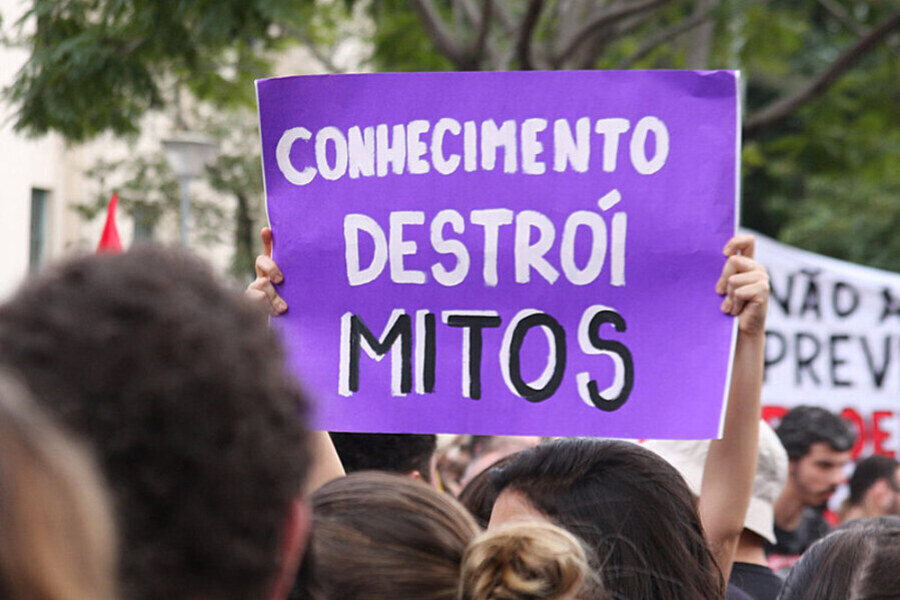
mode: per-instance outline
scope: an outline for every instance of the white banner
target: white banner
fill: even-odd
[[[894,455],[900,451],[900,274],[860,266],[790,247],[758,234],[756,259],[769,270],[772,291],[767,323],[766,376],[763,392],[764,417],[777,420],[788,408],[802,404],[815,405],[840,413],[856,425],[860,433],[855,455],[881,454]]]

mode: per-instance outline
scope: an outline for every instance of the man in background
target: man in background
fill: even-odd
[[[819,407],[799,406],[788,412],[783,418],[776,431],[789,456],[789,476],[786,484],[774,507],[776,543],[766,547],[770,565],[776,570],[788,567],[815,541],[831,529],[823,514],[827,507],[827,502],[846,478],[844,470],[851,458],[851,450],[855,441],[855,433],[848,423],[835,414]]]
[[[124,600],[282,600],[287,597],[308,533],[310,517],[302,492],[310,461],[309,436],[305,428],[306,401],[285,369],[281,350],[262,313],[241,296],[222,287],[206,267],[187,254],[145,246],[121,255],[88,256],[48,270],[31,280],[0,310],[0,365],[18,373],[40,404],[89,444],[112,492],[120,541],[120,586]]]
[[[841,516],[843,522],[859,518],[888,516],[900,516],[900,464],[896,459],[885,456],[874,455],[858,461],[849,482],[849,496],[842,507]]]

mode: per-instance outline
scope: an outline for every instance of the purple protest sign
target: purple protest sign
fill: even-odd
[[[718,437],[735,329],[733,319],[722,314],[714,287],[724,262],[722,248],[735,231],[738,129],[737,77],[734,72],[614,71],[342,75],[288,77],[257,82],[268,212],[275,239],[275,259],[286,276],[280,291],[291,308],[275,322],[287,345],[292,366],[316,402],[316,425],[329,431],[557,435],[665,438]]]

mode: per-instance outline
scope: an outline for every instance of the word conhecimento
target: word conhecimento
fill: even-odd
[[[279,170],[290,183],[299,186],[307,185],[319,175],[329,181],[349,178],[428,173],[433,171],[445,176],[458,172],[495,171],[502,150],[502,172],[511,174],[543,175],[550,167],[556,172],[574,171],[585,174],[591,167],[591,159],[599,153],[602,171],[611,173],[617,170],[620,143],[627,139],[629,165],[640,175],[653,175],[665,165],[669,152],[669,132],[663,121],[653,116],[645,116],[633,124],[626,118],[578,118],[573,125],[568,119],[557,119],[551,123],[545,118],[530,118],[522,121],[506,120],[498,125],[492,118],[480,122],[441,118],[433,124],[427,120],[414,120],[407,123],[349,127],[346,131],[334,126],[324,126],[314,133],[301,125],[283,131],[276,148],[276,160]],[[314,158],[313,164],[297,164],[291,154],[299,144],[313,144],[304,154]],[[545,156],[545,141],[552,145]]]

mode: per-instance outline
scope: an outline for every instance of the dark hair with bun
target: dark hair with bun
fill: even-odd
[[[419,600],[566,600],[577,597],[588,578],[588,563],[580,543],[572,535],[548,523],[521,523],[484,534],[458,500],[407,477],[377,472],[358,472],[329,482],[312,495],[313,519],[310,542],[291,598],[309,600],[393,600],[404,597]]]
[[[705,538],[693,497],[680,474],[661,457],[639,445],[625,441],[571,438],[558,440],[519,452],[502,467],[491,470],[491,478],[500,496],[507,491],[520,494],[538,511],[582,540],[592,553],[605,593],[614,598],[667,600],[710,600],[724,597],[724,582]]]

